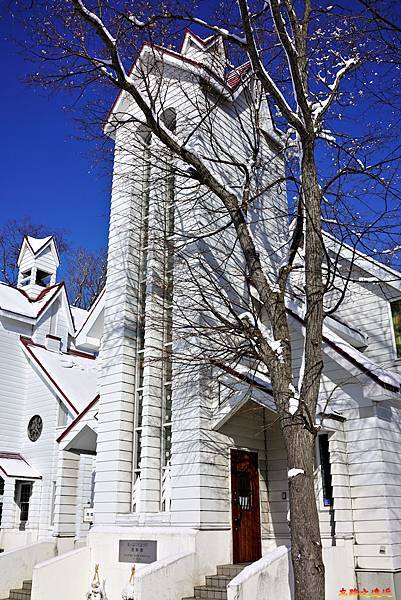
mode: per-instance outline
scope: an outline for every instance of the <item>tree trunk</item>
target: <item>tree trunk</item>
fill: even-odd
[[[314,478],[315,450],[315,441],[316,437],[301,424],[294,424],[284,428],[284,436],[287,449],[289,476],[290,531],[291,535],[291,552],[295,583],[295,600],[324,600],[325,594],[325,572],[323,562],[318,513],[315,493]],[[304,472],[292,476],[291,469],[303,470]]]

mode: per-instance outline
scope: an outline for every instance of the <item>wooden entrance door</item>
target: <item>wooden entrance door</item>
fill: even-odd
[[[234,563],[253,562],[261,558],[261,529],[260,518],[259,485],[258,458],[256,453],[239,450],[231,450],[231,476],[232,510],[233,552]]]

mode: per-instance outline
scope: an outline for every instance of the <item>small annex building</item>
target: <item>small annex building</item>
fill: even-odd
[[[76,333],[88,316],[87,311],[70,306],[64,283],[56,282],[59,259],[56,243],[53,237],[38,239],[29,236],[24,238],[18,260],[18,282],[15,288],[0,282],[0,550],[6,551],[51,538],[54,533],[54,520],[58,510],[56,491],[58,460],[58,445],[56,439],[65,428],[93,399],[97,393],[96,352],[92,349],[80,352],[76,343]],[[93,459],[87,459],[81,463],[79,500],[80,508],[76,512],[76,538],[84,537],[89,526],[82,521],[83,506],[90,506],[93,500]]]

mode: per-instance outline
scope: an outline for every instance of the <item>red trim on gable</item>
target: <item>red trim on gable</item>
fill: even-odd
[[[18,460],[22,460],[26,462],[27,462],[22,456],[20,453],[10,452],[4,451],[0,451],[0,458],[14,459]]]
[[[96,358],[97,357],[91,354],[76,350],[73,350],[69,349],[66,354],[76,356],[85,358],[91,360],[95,360]]]
[[[233,87],[228,86],[227,80],[221,79],[211,70],[204,65],[177,52],[147,41],[145,41],[142,45],[131,69],[128,75],[132,74],[144,48],[147,47],[156,49],[162,54],[167,54],[176,58],[185,63],[190,64],[204,70],[211,76],[221,85],[226,88],[230,92],[237,88],[241,80]],[[119,99],[124,90],[120,90],[117,95],[106,117],[106,124],[109,119]],[[190,33],[199,40],[205,45],[211,42],[206,42],[201,38],[192,32]],[[208,39],[210,40],[214,37],[218,38],[218,35]]]
[[[400,393],[401,389],[385,382],[377,375],[360,362],[355,358],[347,353],[344,349],[340,348],[337,344],[328,338],[327,336],[323,335],[322,340],[328,345],[352,364],[358,368],[361,372],[365,374],[369,377],[376,383],[385,389],[391,391],[395,393]],[[291,309],[287,308],[287,312],[296,320],[303,325],[305,324],[305,320],[294,312]]]
[[[87,406],[70,424],[56,440],[59,444],[64,438],[73,428],[81,419],[96,403],[100,398],[100,397],[99,393]]]
[[[49,379],[60,394],[78,416],[79,412],[72,402],[70,400],[56,382],[47,370],[35,355],[30,348],[30,345],[38,346],[39,347],[44,348],[44,346],[41,346],[34,343],[32,339],[20,335],[20,340],[21,342],[29,353],[30,356],[34,361],[39,366]]]
[[[58,341],[61,341],[61,337],[50,334],[47,334],[46,337],[47,338]]]
[[[31,469],[32,468],[30,464],[20,453],[8,452],[1,451],[0,454],[0,459],[2,458],[21,461],[28,465]],[[32,478],[25,476],[19,476],[20,478],[25,479],[42,479],[42,478],[41,474],[37,477],[32,477]],[[14,476],[8,474],[0,464],[0,471],[2,471],[6,476],[7,477],[12,477]]]
[[[194,38],[204,47],[211,45],[216,42],[219,36],[218,34],[213,34],[210,36],[206,38],[202,38],[197,34],[193,32],[190,28],[186,28],[184,32],[184,35],[182,43],[181,42],[180,52],[182,52],[183,47],[187,37],[190,36]]]
[[[272,396],[273,394],[272,390],[268,386],[258,382],[250,375],[238,372],[236,369],[219,361],[213,361],[213,364],[220,368],[229,374],[244,382],[248,383],[253,386],[258,388],[262,391]],[[255,372],[255,378],[257,375]]]

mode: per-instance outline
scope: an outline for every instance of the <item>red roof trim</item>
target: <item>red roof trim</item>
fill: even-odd
[[[22,456],[20,453],[10,452],[5,451],[1,451],[0,454],[0,458],[14,459],[17,460],[23,460],[26,462],[27,462]]]
[[[213,34],[210,36],[206,38],[202,38],[197,34],[193,32],[190,28],[186,28],[184,32],[184,35],[182,43],[181,42],[180,52],[182,51],[183,47],[188,36],[190,36],[194,38],[204,47],[208,46],[213,44],[218,40],[219,36],[218,34]]]
[[[262,391],[272,396],[273,394],[272,390],[267,385],[264,385],[255,380],[252,376],[247,374],[241,373],[234,368],[224,364],[219,361],[213,361],[214,364],[226,372],[232,375],[238,379],[246,382],[253,386],[258,388]],[[255,372],[255,378],[257,375]]]
[[[30,356],[34,361],[39,366],[49,379],[60,394],[77,415],[80,413],[77,409],[60,387],[40,361],[35,355],[30,348],[30,345],[36,346],[44,348],[43,346],[38,345],[34,343],[32,339],[20,335],[20,340],[28,352]]]
[[[336,345],[333,341],[328,338],[327,336],[323,335],[323,341],[331,347],[339,354],[360,370],[369,377],[376,383],[385,389],[396,393],[400,393],[400,388],[392,385],[385,382],[377,375],[356,359],[348,354],[345,350]],[[288,313],[300,323],[305,324],[305,320],[294,312],[291,309],[287,308]]]
[[[56,440],[59,443],[63,440],[66,435],[70,432],[81,419],[96,403],[100,398],[100,397],[99,393],[86,407],[70,424]]]
[[[221,79],[211,70],[204,65],[177,52],[147,41],[145,41],[142,45],[131,69],[129,75],[132,74],[144,48],[146,47],[153,48],[160,52],[162,54],[167,54],[176,58],[184,62],[200,68],[207,72],[211,76],[221,85],[226,87],[229,92],[235,91],[241,81],[241,78],[236,85],[232,87],[225,81]],[[107,115],[106,122],[108,121],[123,91],[124,90],[120,90],[117,95]],[[204,40],[189,30],[190,33],[205,45],[209,43],[204,41]],[[231,74],[241,68],[240,66],[231,73]],[[211,36],[216,38],[219,36]],[[185,36],[183,42],[185,41]]]
[[[14,460],[19,460],[23,462],[32,468],[28,461],[20,454],[19,453],[7,452],[0,452],[0,459],[2,458]],[[18,476],[18,479],[42,479],[42,475],[37,477]],[[14,476],[8,474],[0,464],[0,471],[1,471],[8,477],[12,477]]]
[[[91,354],[76,350],[71,350],[70,348],[67,352],[68,355],[76,356],[85,358],[91,360],[95,360],[96,358],[97,357]]]

